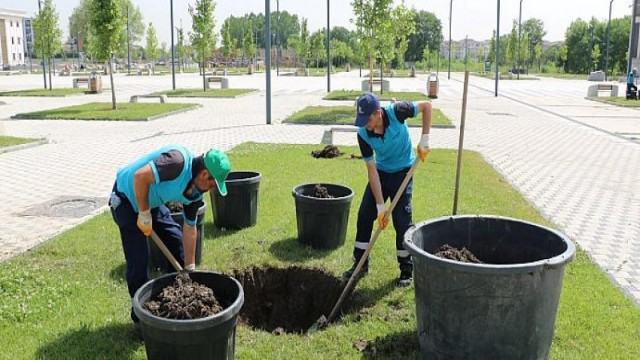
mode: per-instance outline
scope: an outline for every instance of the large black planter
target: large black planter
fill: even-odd
[[[142,334],[148,359],[226,360],[235,358],[235,334],[237,318],[244,301],[244,294],[241,284],[233,278],[221,274],[210,272],[196,271],[189,274],[192,280],[211,288],[224,309],[222,312],[205,318],[189,320],[178,320],[159,317],[152,314],[143,308],[144,304],[174,281],[176,273],[168,274],[148,282],[139,289],[134,296],[133,301],[134,312],[140,320]]]
[[[168,265],[168,261],[164,255],[154,242],[147,237],[147,241],[149,250],[149,267],[150,271],[157,269],[165,269]],[[196,246],[196,265],[200,265],[202,260],[203,239],[204,225],[204,217],[206,209],[206,204],[203,204],[198,210],[196,224],[197,231]],[[176,212],[170,214],[173,220],[181,227],[184,221],[182,212]]]
[[[260,173],[247,171],[233,171],[228,174],[226,181],[227,191],[227,196],[221,196],[218,191],[212,191],[210,196],[212,204],[214,220],[215,225],[220,228],[235,229],[240,229],[253,226],[257,223],[258,199],[258,194],[259,186],[262,176]]]
[[[319,184],[315,183],[296,186],[292,191],[295,202],[298,236],[298,240],[301,244],[310,246],[316,249],[334,249],[344,244],[348,225],[350,206],[354,193],[349,187],[333,184]],[[316,184],[326,188],[329,195],[334,198],[319,198],[314,196]]]
[[[424,221],[409,228],[404,237],[404,246],[413,255],[416,309],[420,347],[424,357],[431,359],[548,359],[550,350],[565,267],[575,256],[575,247],[567,237],[557,231],[531,223],[509,218],[493,216],[453,216]],[[459,249],[465,247],[484,263],[469,263],[441,258],[434,255],[445,243]]]

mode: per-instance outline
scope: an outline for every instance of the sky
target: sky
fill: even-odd
[[[510,33],[512,21],[518,19],[520,2],[522,5],[522,21],[531,18],[537,18],[543,21],[547,34],[545,41],[562,41],[566,30],[572,21],[579,18],[587,21],[593,17],[605,22],[608,18],[610,1],[606,0],[500,0],[500,34]],[[451,36],[454,41],[464,39],[467,35],[471,40],[489,40],[497,24],[497,1],[483,0],[405,0],[405,4],[409,7],[434,13],[442,22],[444,40],[449,39],[449,8],[452,4]],[[313,31],[327,27],[327,1],[317,0],[271,0],[271,11],[275,13],[278,2],[281,11],[285,11],[308,19],[309,30]],[[153,22],[160,43],[165,42],[170,45],[170,0],[131,0],[141,10],[145,23]],[[216,7],[214,14],[217,32],[224,19],[232,15],[238,17],[250,13],[265,13],[265,0],[214,0]],[[350,20],[353,16],[350,0],[329,0],[330,8],[330,27],[341,26],[354,30]],[[191,23],[187,7],[194,4],[196,0],[173,0],[174,25],[179,27],[181,20],[185,30],[190,29]],[[72,11],[78,4],[80,0],[53,0],[59,15],[59,21],[66,39],[68,28],[68,19]],[[35,15],[38,9],[38,0],[0,0],[0,8],[23,10],[29,15]],[[612,0],[612,18],[618,18],[631,14],[632,0]]]

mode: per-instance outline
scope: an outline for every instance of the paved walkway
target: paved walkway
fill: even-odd
[[[588,82],[545,79],[538,81],[502,81],[499,85],[500,97],[493,97],[494,82],[471,76],[466,122],[465,148],[478,151],[548,219],[554,223],[583,249],[636,303],[640,304],[640,198],[637,191],[640,171],[640,112],[585,100]],[[247,87],[260,89],[258,93],[236,99],[187,100],[203,104],[199,109],[149,122],[124,123],[110,122],[11,120],[0,121],[0,130],[10,135],[48,138],[48,144],[0,155],[0,197],[3,201],[0,211],[0,261],[25,251],[105,210],[104,206],[84,218],[19,215],[26,209],[62,197],[107,197],[117,168],[145,152],[168,143],[183,143],[198,153],[214,145],[226,150],[246,141],[320,144],[324,126],[294,126],[280,123],[286,116],[306,106],[327,103],[321,99],[326,90],[326,78],[277,77],[273,80],[272,125],[266,125],[264,75],[230,77],[231,87]],[[87,102],[89,98],[78,96],[63,98],[2,98],[6,105],[0,105],[0,119],[8,119],[12,114]],[[171,76],[135,77],[116,76],[117,101],[127,101],[130,95],[171,88]],[[452,80],[446,80],[446,73],[440,73],[440,98],[433,102],[459,125],[462,93],[462,74],[452,74]],[[3,78],[0,91],[41,87],[43,78],[36,76],[11,76]],[[457,148],[459,130],[433,129],[432,147]],[[332,89],[359,89],[358,70],[333,76],[331,81]],[[426,75],[414,79],[391,79],[392,90],[425,91]],[[176,87],[198,87],[202,81],[196,75],[179,75]],[[355,144],[353,133],[337,133],[334,139],[338,144]],[[71,79],[56,77],[53,85],[71,87]],[[110,92],[93,96],[100,101],[110,101]],[[419,129],[411,134],[417,142]]]

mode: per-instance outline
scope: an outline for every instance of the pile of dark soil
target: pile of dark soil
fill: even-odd
[[[315,150],[311,152],[312,156],[315,158],[334,158],[338,157],[342,154],[336,146],[330,145],[326,145],[324,149],[322,150]]]
[[[192,281],[187,274],[178,274],[173,284],[166,287],[158,294],[142,306],[154,315],[161,317],[172,319],[194,319],[203,318],[220,312],[224,310],[216,298],[212,289],[204,285]]]
[[[294,266],[287,268],[277,268],[269,266],[233,271],[231,275],[242,284],[245,296],[245,301],[239,316],[240,322],[251,327],[268,331],[274,334],[293,333],[302,334],[324,314],[329,314],[335,304],[343,289],[340,279],[321,269],[305,268]]]
[[[314,192],[313,197],[320,198],[334,198],[334,196],[330,195],[327,188],[318,184],[316,184],[314,188]]]
[[[181,213],[183,210],[183,204],[179,202],[167,202],[166,205],[172,214],[175,213]]]
[[[447,244],[443,244],[434,255],[446,259],[469,263],[483,263],[470,251],[465,247],[458,249],[451,246]]]
[[[397,358],[395,359],[409,358],[411,354],[414,354],[419,351],[419,343],[417,333],[411,332],[402,332],[383,337],[378,336],[372,341],[361,339],[357,341],[353,344],[356,349],[365,355],[365,358]]]

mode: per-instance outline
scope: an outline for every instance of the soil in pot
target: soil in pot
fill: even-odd
[[[182,320],[203,318],[218,313],[223,310],[212,289],[206,286],[193,281],[190,278],[185,272],[177,275],[174,283],[166,287],[158,294],[142,306],[154,315],[165,318]]]
[[[329,193],[327,188],[319,184],[316,184],[314,188],[314,192],[313,197],[320,198],[334,198],[334,196],[330,194]]]
[[[465,247],[458,249],[447,244],[443,244],[434,255],[444,259],[454,260],[467,263],[483,263],[470,251]]]
[[[311,152],[312,156],[315,158],[334,158],[338,157],[342,154],[336,146],[332,145],[326,145],[324,149],[320,150],[315,150]]]

